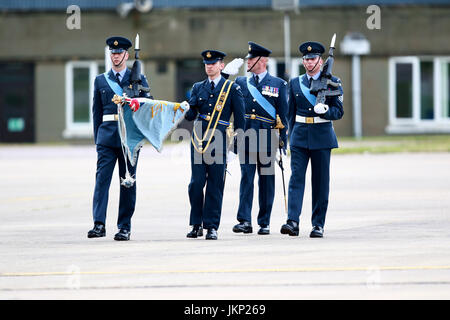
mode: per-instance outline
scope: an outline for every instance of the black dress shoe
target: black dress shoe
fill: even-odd
[[[118,233],[115,234],[114,239],[114,240],[121,241],[126,241],[130,240],[130,236],[131,234],[129,230],[124,229],[120,229]]]
[[[323,236],[323,228],[319,226],[314,226],[310,234],[310,237],[313,238],[322,238]]]
[[[195,238],[203,236],[203,230],[202,226],[198,225],[194,225],[192,231],[191,231],[187,234],[187,238]]]
[[[92,230],[88,231],[88,233],[87,237],[90,238],[94,238],[105,237],[106,233],[106,230],[104,225],[102,224],[94,224],[94,228]]]
[[[233,232],[238,233],[252,233],[253,231],[252,226],[250,222],[244,221],[245,222],[241,222],[233,227]]]
[[[299,229],[298,224],[297,222],[292,220],[288,220],[286,224],[282,225],[280,232],[283,234],[288,234],[291,236],[298,236],[299,234]]]
[[[270,234],[270,230],[268,226],[261,226],[258,232],[259,235],[266,235]]]
[[[205,239],[208,240],[217,240],[218,236],[217,235],[217,230],[213,228],[209,229],[208,229]]]

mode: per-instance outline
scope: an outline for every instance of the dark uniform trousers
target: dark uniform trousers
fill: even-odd
[[[109,190],[113,172],[117,161],[118,162],[119,168],[119,184],[120,182],[120,177],[125,177],[125,161],[121,148],[113,148],[101,145],[96,145],[97,155],[97,163],[96,180],[93,203],[94,221],[104,223],[105,225]],[[119,209],[117,225],[119,229],[131,230],[131,219],[135,210],[136,194],[136,181],[133,186],[129,188],[120,185],[120,192]],[[135,177],[138,157],[137,156],[135,165],[133,168],[128,160],[128,168],[130,175]]]
[[[311,175],[312,197],[312,225],[323,227],[325,222],[325,218],[328,206],[329,190],[329,170],[331,149],[322,149],[312,150],[304,148],[291,146],[291,177],[289,183],[288,214],[288,219],[299,222],[299,217],[302,210],[302,206],[305,186],[305,176],[309,161],[311,161]]]
[[[334,97],[327,97],[326,102],[330,109],[324,114],[315,114],[314,107],[302,93],[298,77],[290,81],[289,98],[289,136],[291,155],[291,176],[289,181],[288,196],[288,219],[298,223],[302,209],[303,200],[305,185],[305,177],[309,161],[311,165],[312,205],[312,226],[324,227],[329,198],[330,162],[331,148],[338,148],[338,144],[334,129],[331,121],[322,123],[308,123],[296,122],[296,116],[307,117],[318,117],[327,120],[336,120],[341,119],[344,113],[343,109],[342,98]],[[309,88],[310,84],[305,76],[303,79],[304,86]],[[341,83],[338,78],[333,77],[333,81]]]
[[[113,172],[117,161],[119,166],[119,179],[125,177],[125,161],[121,146],[117,121],[107,121],[103,122],[103,115],[113,114],[117,114],[117,105],[111,101],[115,93],[111,88],[102,74],[96,77],[94,84],[93,113],[94,137],[96,145],[97,155],[97,162],[96,179],[93,200],[93,217],[94,223],[100,223],[105,224],[107,210],[109,190]],[[136,194],[136,181],[131,188],[120,186],[120,191],[119,210],[117,224],[117,228],[122,229],[131,230],[131,219],[135,210]],[[131,71],[128,68],[119,86],[124,87],[130,85],[130,75]],[[135,175],[139,153],[138,154],[134,168],[127,159],[128,169],[131,176]],[[146,77],[141,74],[141,78],[143,86],[149,86]],[[113,81],[117,81],[112,69],[107,76]],[[153,98],[148,94],[142,93],[142,97],[148,97]]]
[[[191,180],[188,187],[188,192],[191,205],[190,221],[190,225],[202,225],[206,229],[213,228],[217,230],[219,227],[222,208],[222,204],[224,187],[224,181],[226,157],[223,155],[215,155],[222,158],[216,162],[210,163],[202,158],[201,163],[197,163],[199,159],[193,159],[199,156],[191,143]],[[204,190],[206,184],[206,190]]]
[[[270,123],[256,119],[251,119],[247,116],[245,128],[246,135],[244,147],[244,151],[239,150],[241,169],[240,195],[237,219],[240,222],[251,222],[251,215],[254,191],[254,180],[256,172],[258,173],[258,193],[259,209],[257,219],[258,226],[269,226],[275,192],[275,177],[276,155],[279,144],[278,130],[273,130],[276,121],[270,115],[254,98],[248,90],[246,77],[239,77],[235,80],[242,88],[245,103],[246,113],[248,115],[254,114],[274,121]],[[281,139],[287,146],[287,140],[286,136],[287,128],[287,114],[288,110],[287,101],[286,82],[267,73],[260,83],[256,84],[253,77],[250,78],[250,82],[275,109],[285,127],[281,132]],[[269,96],[263,92],[263,88],[272,88],[269,90],[277,90],[278,95]],[[251,129],[255,132],[256,140],[252,135]]]
[[[206,229],[218,229],[220,222],[224,189],[224,177],[226,169],[226,154],[227,150],[226,129],[226,125],[218,123],[216,129],[215,136],[221,134],[221,140],[212,139],[209,148],[203,155],[196,151],[191,142],[191,180],[188,187],[189,200],[191,205],[190,218],[190,225],[202,225]],[[212,115],[217,100],[221,89],[226,80],[222,77],[215,89],[211,89],[208,79],[194,84],[189,101],[191,108],[186,115],[186,119],[190,121],[195,120],[194,129],[200,139],[205,133],[208,126],[208,121],[201,119],[200,115]],[[245,122],[244,114],[245,110],[240,87],[234,83],[231,88],[219,120],[228,122],[233,113],[234,118],[234,128],[243,130]],[[211,127],[212,128],[217,118],[217,112],[216,110]],[[206,140],[201,146],[206,147]]]

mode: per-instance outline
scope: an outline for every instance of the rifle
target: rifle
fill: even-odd
[[[336,34],[334,34],[331,41],[328,57],[326,61],[322,67],[322,71],[320,77],[316,80],[313,79],[310,90],[311,94],[317,95],[316,104],[321,103],[325,104],[326,97],[337,96],[343,95],[341,89],[339,89],[340,83],[332,81],[332,72],[334,61],[334,54]],[[328,86],[335,88],[336,89],[330,90]]]
[[[141,73],[141,62],[139,59],[139,50],[140,52],[139,43],[139,34],[136,35],[135,46],[134,50],[135,52],[135,60],[132,67],[130,77],[130,85],[124,88],[124,93],[128,96],[126,97],[132,98],[139,97],[141,91],[146,93],[150,92],[150,88],[142,86]]]

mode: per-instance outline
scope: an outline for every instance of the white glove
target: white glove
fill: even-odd
[[[242,65],[244,61],[242,58],[236,58],[233,60],[225,66],[222,72],[229,75],[234,75],[238,73],[239,71],[239,69]]]
[[[188,102],[186,101],[184,101],[180,103],[181,106],[183,110],[186,110],[190,108],[190,106]]]
[[[314,112],[318,114],[322,114],[326,113],[329,109],[329,106],[325,104],[321,103],[318,103],[314,108]]]

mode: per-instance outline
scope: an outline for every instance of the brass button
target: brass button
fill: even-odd
[[[211,99],[214,95],[212,94],[210,95]]]
[[[256,99],[253,99],[253,102],[256,102]]]

